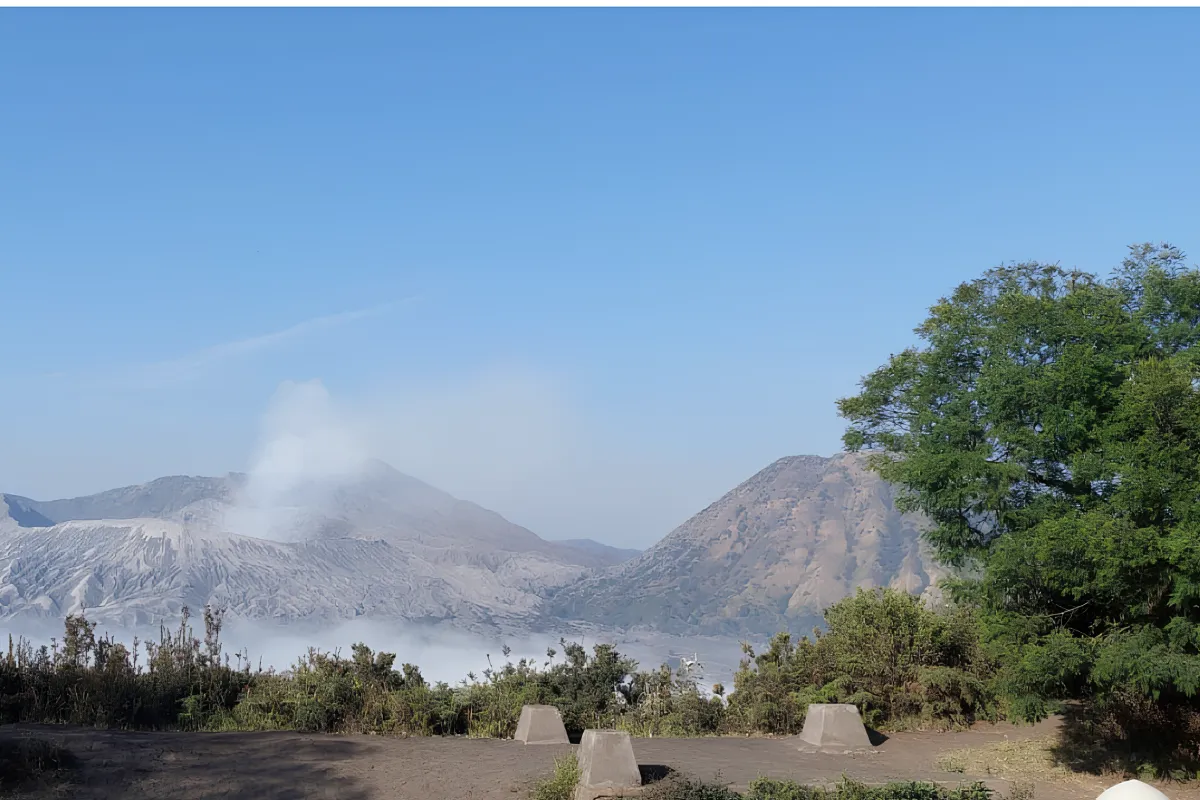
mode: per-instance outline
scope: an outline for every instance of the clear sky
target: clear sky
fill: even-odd
[[[582,536],[643,547],[776,457],[837,451],[842,428],[832,403],[911,338],[927,307],[956,284],[1004,261],[1037,259],[1106,272],[1133,242],[1161,239],[1200,253],[1200,13],[1193,10],[591,10],[1,11],[0,16],[0,490],[44,498],[85,493],[172,473],[215,474],[251,467],[264,441],[277,434],[336,438],[343,429],[397,467],[492,508],[550,538]]]

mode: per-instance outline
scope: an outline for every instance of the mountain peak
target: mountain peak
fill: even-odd
[[[295,480],[255,485],[256,476],[199,477],[170,476],[85,497],[42,502],[0,495],[0,521],[13,520],[0,543],[0,618],[15,616],[60,617],[86,607],[93,619],[141,626],[175,618],[180,604],[222,606],[236,616],[330,621],[366,615],[392,619],[441,619],[476,628],[520,616],[531,616],[541,601],[539,591],[577,579],[588,569],[620,560],[615,554],[548,542],[494,512],[456,498],[380,462],[372,462],[352,478],[319,478],[302,485]]]
[[[861,455],[841,454],[832,457],[790,456],[773,462],[680,526],[638,558],[558,591],[551,600],[554,615],[627,625],[652,624],[671,632],[771,633],[784,629],[805,631],[818,621],[824,608],[860,587],[896,585],[917,593],[929,587],[940,573],[920,542],[921,519],[895,511],[891,487],[865,467]]]

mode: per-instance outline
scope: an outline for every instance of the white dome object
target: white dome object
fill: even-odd
[[[1096,800],[1170,800],[1161,791],[1138,780],[1129,780],[1111,787],[1102,793]]]

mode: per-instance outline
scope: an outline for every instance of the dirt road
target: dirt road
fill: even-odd
[[[528,746],[512,741],[428,738],[401,739],[370,736],[326,736],[283,733],[207,734],[109,732],[41,726],[8,726],[0,729],[0,748],[28,735],[51,739],[68,749],[77,761],[71,771],[74,781],[62,796],[86,800],[485,800],[524,798],[531,783],[550,772],[555,758],[571,751],[572,746]],[[812,783],[833,783],[843,775],[872,784],[895,780],[935,780],[959,783],[981,777],[1002,792],[1010,786],[1003,777],[940,772],[934,762],[946,751],[1044,736],[1052,723],[1034,727],[990,726],[959,733],[896,734],[869,754],[832,756],[799,753],[791,740],[757,738],[635,739],[635,752],[645,774],[654,778],[672,770],[741,787],[761,775]],[[1113,781],[1085,777],[1037,785],[1036,797],[1090,800]],[[1168,788],[1171,799],[1200,798],[1200,792]]]

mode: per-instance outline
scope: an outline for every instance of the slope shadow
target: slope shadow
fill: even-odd
[[[68,776],[70,797],[91,800],[150,800],[316,800],[368,800],[368,793],[358,780],[335,768],[338,763],[363,755],[368,749],[364,743],[351,738],[274,733],[152,733],[58,729],[52,726],[35,726],[37,731],[25,730],[23,734],[53,740],[72,753],[74,764]],[[3,730],[0,734],[0,746],[11,733]]]

